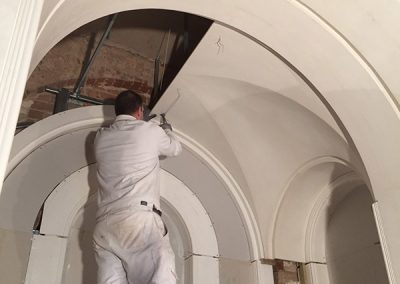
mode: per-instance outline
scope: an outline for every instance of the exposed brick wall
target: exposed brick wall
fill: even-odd
[[[90,43],[93,36],[89,34],[69,36],[56,45],[43,59],[39,64],[30,77],[27,83],[23,101],[20,112],[19,122],[26,121],[30,121],[35,122],[52,114],[55,97],[56,95],[44,92],[45,87],[73,89],[77,83],[78,78],[82,70],[86,54],[89,46],[91,46],[91,53],[94,49],[92,44]],[[143,96],[144,101],[148,103],[153,87],[154,65],[154,60],[142,56],[136,52],[106,41],[97,56],[91,68],[84,86],[81,90],[81,94],[98,99],[107,99],[114,98],[121,90],[130,89],[136,91]],[[94,45],[96,45],[99,38],[97,35]],[[88,104],[79,104],[83,106]]]
[[[87,96],[99,99],[108,99],[113,97],[122,90],[131,89],[143,95],[145,102],[149,102],[149,96],[153,89],[154,67],[154,57],[158,56],[167,66],[161,66],[160,71],[163,75],[163,88],[167,87],[210,26],[213,21],[200,17],[177,12],[158,10],[140,10],[138,11],[126,11],[120,14],[111,31],[90,69],[86,83],[81,90],[81,94]],[[110,18],[103,17],[81,27],[65,38],[54,47],[48,53],[38,65],[28,80],[18,122],[36,121],[52,114],[52,107],[44,104],[51,100],[43,97],[56,95],[44,93],[45,87],[62,88],[73,90],[82,71],[85,63],[90,54],[94,51]],[[185,30],[190,35],[185,50],[182,43]],[[39,96],[43,104],[34,102]],[[74,106],[84,106],[85,104],[78,103]]]
[[[273,263],[273,268],[274,280],[275,284],[300,284],[300,282],[298,276],[298,267],[297,263],[289,261],[279,260],[274,260]]]
[[[31,100],[23,100],[28,102],[32,101],[32,103],[29,110],[28,111],[27,116],[28,120],[39,120],[44,118],[52,114],[53,109],[55,100],[55,96],[54,95],[50,95],[47,93],[40,93],[31,96]]]

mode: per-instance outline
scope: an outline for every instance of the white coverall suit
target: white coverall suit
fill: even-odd
[[[174,253],[171,248],[167,232],[159,214],[152,207],[160,209],[160,174],[159,155],[170,156],[177,156],[181,151],[181,145],[171,130],[164,130],[156,124],[139,120],[129,115],[119,115],[110,127],[100,129],[97,133],[94,146],[97,163],[97,178],[99,183],[97,218],[94,234],[94,241],[96,261],[98,265],[97,283],[102,284],[176,284]]]

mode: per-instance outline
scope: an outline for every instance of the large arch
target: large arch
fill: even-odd
[[[347,163],[334,157],[321,157],[311,161],[300,167],[288,183],[277,209],[275,220],[275,229],[272,235],[272,241],[274,253],[278,258],[287,259],[292,259],[302,263],[315,262],[325,263],[325,242],[326,226],[327,219],[325,218],[331,205],[330,198],[332,192],[343,179],[349,183],[362,184],[362,180]],[[344,190],[339,194],[346,195],[348,191]],[[293,208],[296,208],[296,214],[293,214]]]
[[[95,177],[95,164],[92,164],[73,173],[64,180],[53,190],[44,203],[40,230],[33,238],[25,283],[96,283],[96,267],[91,244],[91,237],[94,226],[97,193]],[[194,194],[180,181],[166,171],[162,171],[161,178],[163,182],[161,190],[163,217],[168,226],[176,257],[176,264],[179,283],[194,283],[198,282],[219,283],[218,263],[211,257],[218,257],[218,246],[215,232],[208,214]],[[52,263],[53,267],[41,265],[48,262]],[[43,268],[48,273],[40,273]],[[200,278],[192,279],[193,275]],[[174,211],[178,215],[174,217]],[[210,273],[204,273],[205,269]],[[202,265],[197,264],[202,261]]]
[[[79,267],[70,270],[65,267],[64,259],[66,255],[67,244],[74,241],[72,231],[84,226],[89,233],[95,221],[91,206],[95,189],[92,145],[96,129],[113,119],[113,107],[102,107],[98,106],[71,110],[45,119],[22,132],[16,138],[1,201],[0,227],[5,238],[5,246],[18,246],[19,257],[13,260],[7,251],[0,253],[0,259],[5,262],[2,268],[7,272],[9,283],[25,279],[25,272],[27,268],[26,282],[31,283],[52,283],[61,281],[63,272],[79,271]],[[166,217],[177,229],[174,241],[185,248],[184,262],[193,283],[212,282],[219,283],[219,270],[229,270],[241,277],[256,277],[255,270],[264,269],[259,267],[262,256],[262,245],[254,217],[234,179],[213,156],[187,137],[177,131],[184,146],[183,154],[178,158],[163,161],[162,192],[163,208],[167,213]],[[32,231],[39,209],[44,206],[42,223],[31,244]],[[37,272],[43,268],[40,264],[52,260],[53,266],[46,268],[52,272],[48,275]],[[214,198],[218,199],[225,206],[221,208]]]
[[[321,157],[311,161],[300,167],[290,180],[277,207],[275,218],[275,229],[272,236],[272,247],[275,257],[294,260],[303,263],[303,271],[306,275],[304,283],[354,283],[358,281],[365,283],[390,283],[386,277],[385,266],[377,229],[372,211],[374,200],[372,193],[358,173],[346,162],[335,157]]]
[[[5,50],[0,61],[5,67],[6,72],[1,72],[1,86],[2,99],[0,109],[3,116],[0,124],[1,152],[1,173],[4,171],[11,145],[13,130],[9,127],[15,123],[22,96],[24,81],[30,65],[31,71],[47,51],[64,36],[79,26],[93,19],[112,13],[125,10],[151,8],[172,9],[201,15],[215,20],[239,32],[274,54],[313,90],[314,94],[325,106],[344,134],[352,150],[359,153],[363,163],[358,169],[365,182],[369,184],[375,198],[378,202],[374,208],[379,224],[381,240],[384,246],[391,280],[399,279],[400,247],[398,226],[399,220],[398,210],[400,178],[397,173],[400,166],[400,154],[397,147],[400,143],[399,111],[395,96],[400,91],[390,79],[391,74],[375,53],[368,50],[368,45],[387,42],[390,47],[396,45],[388,39],[398,39],[396,32],[396,22],[392,20],[400,14],[398,1],[385,1],[386,6],[377,1],[367,1],[362,14],[351,0],[350,10],[357,20],[365,15],[372,15],[372,20],[368,24],[368,28],[385,27],[385,34],[372,29],[371,35],[379,35],[380,41],[376,41],[373,36],[362,37],[362,33],[352,32],[345,34],[340,31],[350,26],[345,24],[339,13],[327,12],[316,1],[260,1],[250,5],[245,1],[191,1],[183,3],[179,1],[114,1],[111,8],[106,1],[96,1],[95,6],[92,1],[56,1],[46,0],[42,8],[43,1],[29,1],[18,7],[18,1],[7,1],[8,9],[4,9],[5,21],[10,24],[1,47]],[[171,90],[158,105],[160,111],[168,106],[168,100],[173,96]],[[380,6],[390,7],[392,17],[386,17]],[[398,63],[398,57],[393,53],[389,58]],[[40,32],[34,44],[38,24]],[[226,72],[224,77],[232,77],[232,73]],[[253,199],[257,199],[258,189],[254,193]],[[358,38],[368,39],[363,43]],[[33,60],[31,65],[31,55],[33,51]],[[39,23],[40,13],[43,19]]]
[[[273,51],[308,83],[330,111],[345,133],[350,144],[354,142],[355,148],[360,154],[368,174],[374,194],[379,201],[385,233],[394,263],[400,262],[399,244],[396,236],[398,232],[391,224],[399,223],[395,209],[399,196],[395,193],[400,181],[396,172],[400,162],[397,146],[400,140],[400,132],[396,131],[399,120],[399,109],[391,91],[368,61],[347,39],[311,8],[299,1],[281,2],[283,1],[257,2],[250,6],[245,2],[222,1],[217,4],[211,1],[193,1],[184,4],[178,1],[151,2],[141,1],[129,2],[116,0],[112,8],[104,2],[98,2],[92,6],[90,1],[81,1],[77,4],[71,0],[61,2],[46,2],[45,11],[42,16],[43,22],[37,39],[32,68],[33,68],[46,51],[68,33],[86,22],[105,15],[124,10],[150,8],[172,9],[204,16],[228,25]],[[380,127],[383,120],[387,127]],[[62,28],[56,23],[63,22]],[[316,70],[315,65],[323,67]],[[381,139],[381,137],[392,137],[389,139]],[[310,53],[311,57],[303,56]]]

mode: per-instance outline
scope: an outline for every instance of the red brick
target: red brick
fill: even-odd
[[[139,90],[141,87],[142,83],[139,81],[134,81],[132,85],[130,86],[135,90]]]
[[[86,82],[86,85],[93,85],[95,81],[95,79],[93,78],[88,78]]]
[[[114,79],[112,78],[108,78],[104,79],[104,82],[105,86],[113,86],[114,84]]]
[[[130,82],[125,80],[121,80],[122,82],[120,86],[121,87],[125,89],[129,89],[130,87]]]
[[[92,85],[94,87],[96,87],[100,85],[101,82],[102,81],[96,78],[94,78]]]
[[[71,79],[65,80],[60,82],[63,88],[64,85],[65,86],[76,85],[78,80],[77,78],[73,78]]]
[[[37,101],[49,104],[54,104],[55,100],[55,96],[57,95],[54,94],[47,93],[43,94],[40,94],[36,99]]]
[[[32,104],[31,108],[39,110],[52,110],[52,109],[54,105],[55,104],[49,104],[51,103],[44,102],[37,100]]]
[[[281,260],[275,260],[275,264],[273,266],[274,271],[276,271],[283,270],[284,268],[283,261]]]
[[[120,79],[115,79],[114,82],[113,86],[117,87],[121,87],[123,85],[124,81]]]
[[[281,271],[276,272],[275,271],[278,284],[284,284],[292,282],[299,282],[297,273],[293,272],[286,272],[281,270]]]
[[[31,108],[28,114],[28,119],[31,119],[35,121],[38,120],[43,119],[45,117],[45,113],[44,112],[32,109]]]
[[[85,87],[82,91],[82,95],[83,95],[91,97],[95,97],[96,93],[97,93],[96,89],[88,87]]]
[[[284,271],[291,272],[297,272],[297,266],[295,262],[288,261],[284,261],[283,263],[283,267]]]
[[[147,82],[152,82],[154,62],[145,58],[140,57],[124,49],[114,46],[105,44],[95,62],[92,66],[90,72],[86,85],[82,93],[104,98],[115,97],[121,90],[128,89],[132,89],[146,93],[151,93],[152,86]],[[41,103],[32,105],[33,109],[32,115],[41,119],[38,109],[47,109],[51,110],[54,102],[55,94],[42,93],[46,86],[59,88],[64,87],[72,90],[75,84],[82,68],[82,61],[88,42],[89,35],[75,35],[72,37],[67,37],[56,45],[42,60],[29,78],[24,95],[24,100],[33,100]],[[42,113],[43,118],[51,113]],[[93,87],[89,92],[88,86]]]

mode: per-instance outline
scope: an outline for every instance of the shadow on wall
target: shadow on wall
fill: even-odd
[[[93,244],[93,233],[95,225],[97,205],[97,193],[96,170],[96,166],[89,166],[88,178],[88,182],[90,189],[89,197],[86,203],[82,208],[83,211],[82,216],[82,223],[79,229],[79,242],[80,250],[82,253],[82,283],[97,283],[97,272],[98,268],[95,259],[95,254]],[[88,162],[95,161],[93,145],[96,134],[96,132],[91,132],[87,137],[85,145],[85,151]]]
[[[372,210],[373,199],[368,188],[365,184],[357,185],[345,184],[333,190],[328,209],[326,235],[326,258],[330,281],[331,284],[374,284],[378,283],[382,284],[389,283],[387,276],[381,247]]]
[[[88,168],[87,183],[89,187],[89,193],[86,201],[77,213],[69,231],[68,238],[67,249],[65,255],[65,259],[62,283],[66,284],[72,283],[97,284],[97,266],[96,264],[92,238],[95,225],[96,213],[97,205],[96,200],[97,196],[96,175],[96,169],[94,161],[93,148],[93,143],[96,132],[92,131],[87,135],[85,142],[85,153],[88,164]]]

